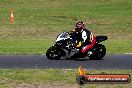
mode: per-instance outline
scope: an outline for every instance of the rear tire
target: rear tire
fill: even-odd
[[[97,44],[99,45],[96,45],[94,49],[95,49],[93,52],[92,56],[91,54],[89,58],[92,59],[98,60],[102,59],[105,55],[106,53],[106,49],[104,45],[101,44]]]
[[[49,48],[46,53],[47,58],[51,60],[59,60],[63,55],[64,57],[64,51],[63,51],[60,49],[58,49],[53,46]]]

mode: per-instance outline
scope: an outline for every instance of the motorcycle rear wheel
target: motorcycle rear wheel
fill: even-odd
[[[100,44],[99,44],[95,46],[95,51],[94,49],[92,56],[91,54],[89,58],[92,59],[98,60],[102,59],[105,55],[106,53],[106,49],[104,45]]]

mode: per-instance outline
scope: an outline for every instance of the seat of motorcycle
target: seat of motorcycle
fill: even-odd
[[[108,39],[108,37],[106,36],[96,36],[96,40],[102,42],[100,41],[104,41]]]

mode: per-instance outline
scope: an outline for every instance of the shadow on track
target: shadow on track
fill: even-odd
[[[64,60],[68,60],[79,61],[98,61],[97,59],[92,59],[80,58],[68,58],[70,59],[66,59]],[[105,60],[103,59],[99,59],[99,61],[102,60]]]
[[[74,61],[98,61],[105,60],[103,58],[98,60],[97,59],[93,59],[81,58],[69,58],[65,59],[59,59],[59,60],[63,60]],[[57,61],[58,61],[58,60],[57,60]]]

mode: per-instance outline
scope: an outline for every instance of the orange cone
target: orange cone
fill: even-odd
[[[14,21],[14,15],[12,10],[10,13],[10,22],[13,23]]]

